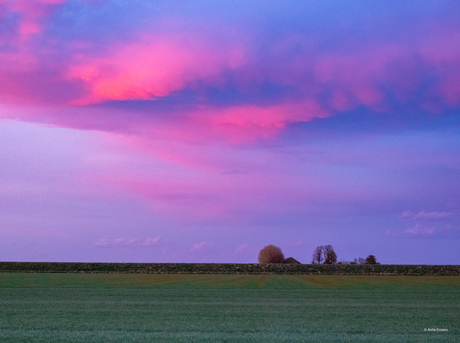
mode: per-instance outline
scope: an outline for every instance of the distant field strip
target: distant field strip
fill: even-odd
[[[7,288],[51,288],[60,287],[83,288],[113,287],[120,288],[127,287],[156,288],[160,287],[175,288],[221,288],[262,289],[310,289],[321,288],[344,289],[352,288],[363,289],[379,289],[383,288],[398,289],[410,288],[412,289],[433,287],[438,288],[451,287],[455,290],[460,290],[460,277],[442,276],[373,276],[297,275],[249,275],[173,274],[96,274],[60,273],[0,273],[0,288]]]
[[[0,273],[0,342],[253,342],[338,342],[459,342],[460,337],[460,277],[341,276],[279,275],[198,275],[96,274]],[[446,329],[449,331],[427,331],[423,329]]]

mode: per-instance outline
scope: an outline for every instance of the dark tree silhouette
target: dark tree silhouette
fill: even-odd
[[[336,264],[337,262],[337,256],[332,246],[330,245],[326,245],[323,250],[324,262],[324,264]]]
[[[271,263],[282,263],[285,259],[284,255],[279,247],[277,247],[273,245],[269,245],[265,247],[259,252],[259,254],[258,259],[260,264]]]
[[[313,253],[312,258],[312,264],[320,264],[323,262],[324,258],[324,246],[317,246]]]
[[[366,258],[365,263],[368,264],[375,264],[377,263],[376,258],[374,255],[370,255]]]

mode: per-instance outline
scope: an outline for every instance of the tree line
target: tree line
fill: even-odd
[[[322,245],[316,247],[313,253],[311,264],[341,264],[345,263],[354,264],[379,264],[376,259],[375,255],[368,255],[365,259],[360,257],[351,262],[337,262],[337,255],[333,249],[332,245]],[[282,251],[279,247],[272,245],[268,245],[262,249],[259,253],[258,260],[260,264],[271,263],[292,263],[293,260],[296,263],[300,263],[293,258],[285,259],[284,255]]]

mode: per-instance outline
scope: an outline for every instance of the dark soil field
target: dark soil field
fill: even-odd
[[[312,275],[212,275],[92,274],[0,273],[0,342],[308,342],[460,342],[460,276],[330,276]]]

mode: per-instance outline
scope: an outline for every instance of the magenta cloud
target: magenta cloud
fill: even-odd
[[[231,21],[219,27],[212,21],[204,25],[195,18],[170,17],[166,14],[160,15],[155,26],[141,25],[129,33],[129,39],[116,37],[117,31],[107,40],[96,40],[88,33],[65,36],[57,34],[64,11],[69,11],[71,21],[77,18],[73,12],[80,6],[92,13],[101,8],[83,1],[74,3],[62,1],[3,1],[4,18],[15,18],[0,39],[1,78],[0,97],[4,103],[28,104],[48,108],[45,118],[39,110],[31,110],[24,119],[77,128],[92,126],[100,130],[112,131],[122,115],[130,123],[124,130],[131,133],[155,135],[159,132],[170,139],[187,139],[189,135],[214,139],[227,139],[233,142],[250,142],[260,138],[272,138],[292,123],[307,122],[315,118],[324,118],[364,106],[377,113],[399,109],[414,110],[436,113],[459,105],[460,53],[453,42],[460,37],[460,26],[451,23],[437,22],[434,29],[428,31],[425,27],[407,26],[409,41],[405,35],[391,39],[379,37],[377,27],[369,28],[376,37],[367,43],[351,37],[342,41],[335,41],[330,49],[324,48],[328,36],[314,32],[299,32],[293,27],[292,32],[268,41],[264,36],[264,26],[259,23],[249,33]],[[119,109],[115,112],[102,108],[96,111],[85,111],[89,106],[131,101],[151,102],[154,107],[141,113]],[[174,96],[178,103],[186,92],[194,94],[185,103],[171,108],[168,119],[162,118],[160,126],[155,116],[157,103]],[[233,103],[224,98],[214,100],[215,92],[225,92],[231,86],[236,98]],[[61,116],[62,107],[72,107],[71,115]],[[257,104],[247,99],[260,99]],[[274,89],[265,94],[267,86]],[[160,109],[172,105],[158,105]],[[93,23],[96,32],[99,24]]]

